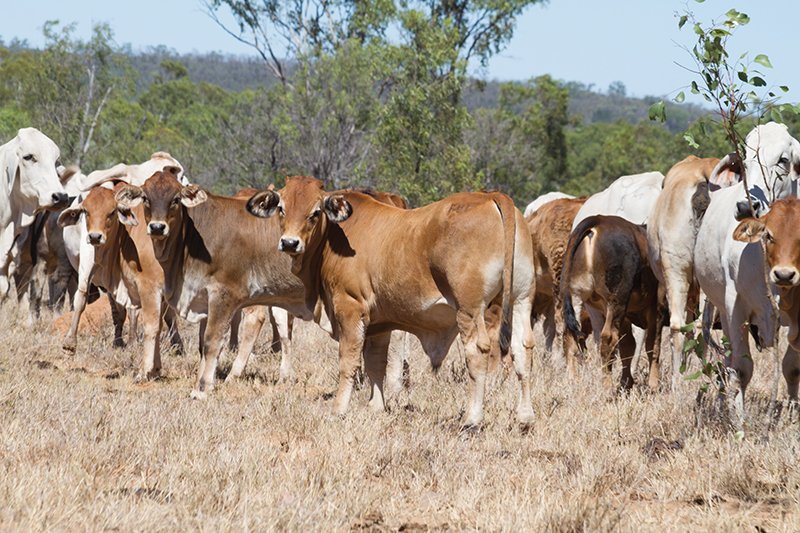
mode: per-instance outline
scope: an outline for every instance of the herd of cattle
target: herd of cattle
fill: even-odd
[[[634,386],[631,364],[639,341],[649,360],[648,386],[659,388],[662,326],[670,325],[673,388],[683,352],[685,324],[695,320],[702,301],[704,334],[718,321],[731,344],[727,364],[732,422],[742,425],[744,391],[753,373],[749,337],[760,347],[776,347],[779,325],[788,326],[789,345],[782,364],[790,399],[796,400],[800,381],[800,201],[796,197],[800,168],[800,145],[781,124],[759,125],[747,136],[744,161],[729,155],[720,160],[687,157],[664,175],[658,172],[622,177],[587,199],[552,192],[533,201],[522,215],[508,196],[498,192],[460,193],[412,210],[395,194],[363,190],[325,191],[319,179],[290,176],[282,189],[246,189],[231,197],[215,195],[189,182],[179,161],[161,151],[140,165],[121,164],[85,175],[60,163],[58,146],[36,129],[25,128],[0,151],[0,300],[7,298],[12,285],[35,319],[43,291],[34,271],[43,271],[48,281],[50,303],[61,306],[68,298],[75,312],[62,347],[74,353],[82,313],[88,301],[103,291],[111,303],[116,345],[123,345],[123,325],[128,318],[133,340],[141,322],[143,349],[139,379],[157,378],[161,370],[160,339],[163,323],[176,350],[183,350],[177,317],[200,323],[200,364],[192,398],[203,398],[213,389],[218,359],[228,330],[238,352],[227,380],[241,375],[263,324],[269,319],[281,341],[280,378],[292,378],[291,318],[315,321],[339,343],[339,381],[333,409],[346,412],[361,361],[371,384],[370,407],[384,409],[384,393],[400,386],[403,367],[402,351],[388,349],[393,329],[415,334],[434,368],[438,368],[458,335],[463,343],[469,377],[469,400],[464,425],[481,423],[487,375],[509,351],[520,389],[516,414],[522,425],[533,421],[529,374],[534,322],[542,317],[547,351],[561,351],[572,373],[587,334],[593,334],[608,382],[616,353],[622,362],[621,390]]]

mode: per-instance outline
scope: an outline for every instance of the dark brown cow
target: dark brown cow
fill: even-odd
[[[791,400],[797,401],[800,384],[800,234],[797,229],[800,225],[800,198],[788,198],[774,202],[767,214],[757,219],[749,218],[742,220],[735,230],[733,236],[735,240],[747,243],[757,243],[763,239],[765,248],[769,282],[778,291],[781,323],[789,327],[788,339],[789,343],[782,364],[783,375],[787,383],[788,395]]]
[[[259,218],[279,214],[282,235],[278,247],[292,258],[292,270],[305,285],[307,313],[322,299],[339,343],[340,371],[334,410],[342,415],[347,410],[363,348],[367,375],[372,383],[371,408],[384,409],[383,389],[391,330],[400,329],[417,335],[434,368],[438,368],[457,334],[464,342],[470,379],[470,402],[464,424],[475,425],[482,421],[485,382],[492,346],[500,341],[501,348],[507,348],[507,327],[511,327],[511,349],[521,389],[516,413],[521,423],[528,424],[533,418],[530,396],[528,353],[533,343],[530,322],[531,297],[533,279],[531,243],[523,217],[507,196],[499,193],[461,193],[418,209],[405,210],[380,203],[368,195],[356,192],[326,193],[321,181],[307,177],[292,177],[280,191],[266,190],[252,197],[247,209]],[[489,307],[502,308],[502,320],[487,320]]]
[[[128,210],[118,210],[114,192],[119,190],[125,185],[117,184],[113,190],[104,186],[94,187],[79,205],[63,210],[57,221],[63,227],[77,223],[83,213],[85,217],[88,242],[94,246],[94,266],[88,281],[110,293],[118,303],[117,312],[123,313],[122,320],[115,320],[115,325],[120,324],[116,336],[121,338],[121,325],[124,321],[125,305],[141,306],[144,331],[144,349],[139,378],[146,379],[159,375],[161,368],[159,336],[163,314],[172,334],[172,343],[182,349],[182,343],[174,323],[174,315],[167,310],[162,300],[163,272],[155,258],[152,245],[143,227],[132,226],[129,230],[123,224],[131,224],[138,214]],[[64,342],[64,348],[74,350],[79,323],[86,304],[86,295],[79,290],[76,294],[72,324]]]
[[[306,309],[303,284],[291,272],[291,260],[276,250],[281,228],[276,220],[261,220],[247,215],[245,199],[213,195],[195,185],[182,186],[173,174],[158,171],[141,186],[126,186],[119,191],[116,198],[120,209],[129,210],[143,203],[143,225],[152,239],[155,256],[165,271],[165,298],[182,317],[196,320],[208,317],[201,348],[201,360],[196,388],[192,393],[193,398],[204,398],[213,389],[218,359],[228,324],[237,309],[258,305],[278,306],[306,320],[314,319],[315,311]],[[274,246],[255,246],[270,241]],[[282,374],[290,367],[281,363]],[[287,357],[291,350],[286,350],[281,358]],[[241,363],[238,356],[233,365]],[[258,315],[249,312],[245,317]],[[244,353],[240,345],[240,356]]]
[[[610,377],[614,352],[618,348],[622,364],[621,389],[632,388],[631,362],[635,354],[635,341],[632,335],[631,323],[646,330],[646,348],[650,361],[649,386],[657,389],[659,381],[659,351],[661,323],[658,296],[658,283],[650,267],[647,254],[647,239],[645,229],[619,217],[596,215],[583,220],[571,234],[565,254],[561,286],[564,319],[567,328],[576,339],[583,336],[572,305],[573,295],[581,299],[587,307],[593,308],[605,317],[600,337],[600,354],[607,381]]]

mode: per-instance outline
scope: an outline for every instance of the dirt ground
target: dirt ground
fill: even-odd
[[[76,355],[65,354],[49,314],[30,329],[14,305],[0,306],[0,526],[4,530],[367,530],[388,531],[435,530],[621,531],[704,530],[797,531],[800,527],[800,426],[785,410],[771,429],[765,420],[774,362],[767,354],[756,354],[755,380],[748,391],[747,428],[744,440],[711,426],[696,427],[694,410],[697,382],[684,382],[677,394],[651,394],[641,389],[615,399],[603,387],[597,359],[588,359],[576,379],[568,379],[560,367],[537,349],[532,380],[536,424],[524,432],[513,419],[517,384],[512,371],[494,375],[487,394],[485,426],[479,432],[459,433],[459,418],[466,402],[467,376],[457,346],[436,375],[415,340],[411,344],[411,388],[391,399],[391,412],[376,414],[366,406],[367,388],[358,391],[344,419],[330,414],[337,376],[336,344],[313,324],[295,323],[296,383],[277,383],[278,357],[269,351],[269,332],[265,330],[243,379],[233,384],[221,383],[206,402],[189,400],[197,363],[197,327],[182,323],[187,355],[165,355],[163,379],[143,384],[134,383],[141,345],[113,350],[111,325],[80,332]],[[226,352],[220,368],[223,374],[233,358]]]

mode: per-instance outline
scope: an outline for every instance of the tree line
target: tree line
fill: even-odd
[[[668,168],[686,155],[721,156],[729,150],[724,134],[706,123],[698,107],[671,104],[668,124],[651,123],[620,83],[608,89],[605,111],[586,116],[587,88],[542,75],[527,82],[483,83],[468,76],[469,64],[484,64],[510,40],[518,13],[537,0],[433,2],[294,0],[288,2],[217,0],[205,4],[211,16],[230,9],[239,24],[227,32],[253,46],[261,58],[230,63],[230,84],[193,80],[188,69],[226,71],[219,55],[180,57],[160,49],[148,56],[115,44],[110,26],[99,23],[88,40],[74,37],[75,26],[49,22],[44,25],[45,45],[37,50],[18,42],[0,45],[0,135],[5,142],[22,126],[36,126],[61,146],[63,162],[79,164],[86,172],[123,162],[141,162],[157,149],[170,152],[184,164],[192,180],[220,193],[231,193],[241,187],[280,183],[287,174],[311,174],[323,180],[327,188],[366,187],[400,192],[416,206],[460,190],[500,189],[522,206],[537,195],[556,189],[575,194],[594,193],[621,175]],[[683,138],[688,130],[698,146],[689,146]],[[264,80],[261,84],[250,83],[252,73]]]

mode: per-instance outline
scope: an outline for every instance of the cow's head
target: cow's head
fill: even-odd
[[[278,192],[270,189],[256,193],[247,203],[247,210],[253,215],[264,218],[279,214],[282,234],[278,244],[278,249],[291,255],[299,255],[316,245],[325,231],[327,222],[338,224],[348,219],[352,213],[352,207],[342,194],[327,194],[323,189],[321,180],[309,177],[291,177],[286,180],[286,186]]]
[[[746,148],[744,166],[750,199],[744,198],[737,202],[735,215],[737,219],[753,216],[760,217],[768,211],[772,203],[791,194],[800,175],[800,143],[789,134],[786,126],[774,122],[755,127],[747,136],[745,142]]]
[[[148,234],[154,239],[159,240],[167,237],[174,231],[182,226],[184,214],[183,207],[194,207],[206,201],[207,193],[197,185],[182,185],[178,180],[179,169],[175,167],[168,167],[162,171],[157,171],[140,187],[133,185],[124,185],[117,191],[116,198],[118,209],[122,212],[126,212],[132,217],[131,221],[125,223],[134,225],[138,223],[130,210],[142,203]]]
[[[787,198],[774,203],[768,213],[760,218],[748,218],[741,221],[734,231],[733,238],[739,241],[751,243],[763,240],[765,245],[770,281],[779,288],[790,288],[800,285],[800,234],[797,230],[800,225],[800,198]]]
[[[73,225],[79,221],[81,215],[84,215],[87,232],[87,242],[97,247],[105,244],[118,226],[119,222],[127,223],[129,215],[118,210],[114,190],[105,186],[99,186],[93,188],[79,204],[63,210],[58,218],[58,224],[62,227]]]
[[[59,149],[53,141],[35,128],[22,128],[12,141],[0,148],[0,159],[6,187],[9,192],[15,191],[28,201],[43,209],[59,209],[67,205],[68,197],[60,180],[58,170],[61,166]]]

